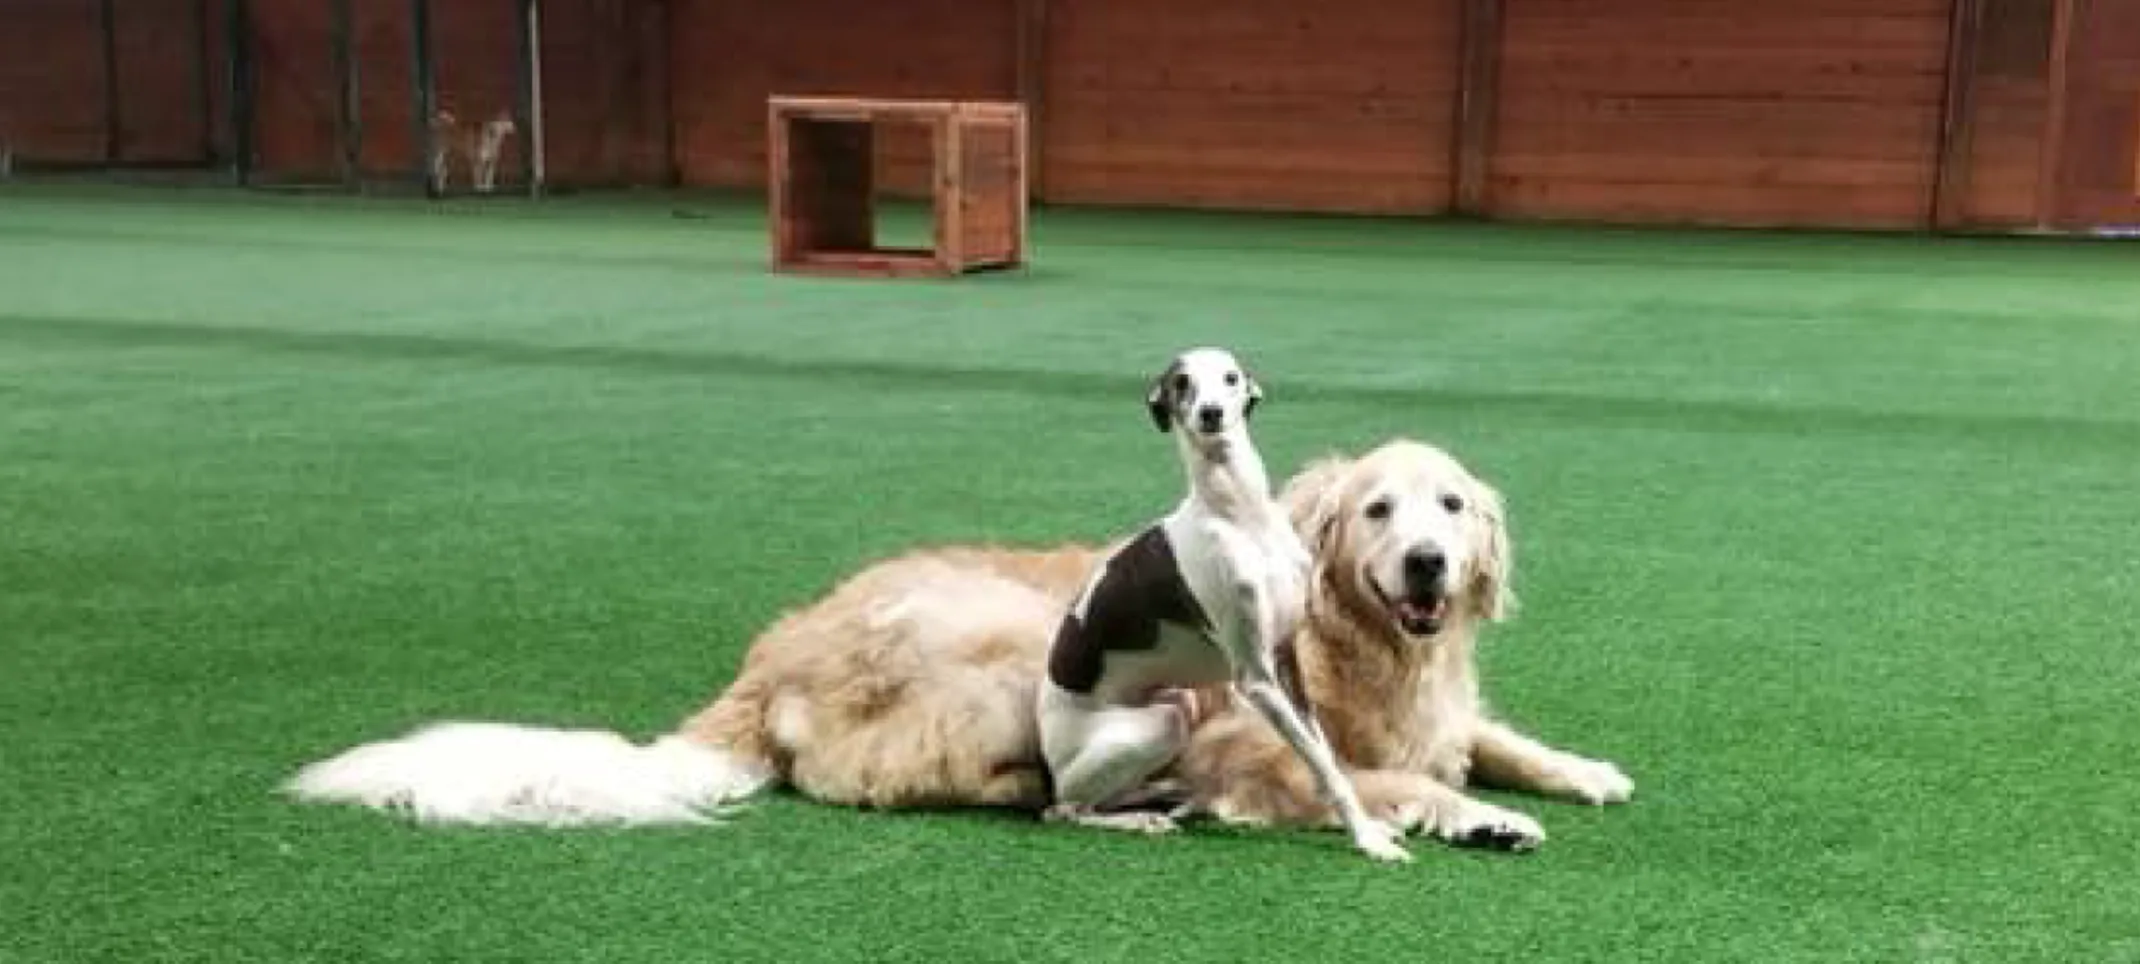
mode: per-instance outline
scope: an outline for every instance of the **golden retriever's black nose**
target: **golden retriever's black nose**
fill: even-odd
[[[1405,554],[1402,561],[1404,575],[1408,583],[1414,585],[1431,585],[1438,582],[1446,569],[1446,556],[1438,550],[1428,549],[1415,549]]]
[[[1202,406],[1197,409],[1196,413],[1201,430],[1208,432],[1214,432],[1222,428],[1223,410],[1216,406]]]

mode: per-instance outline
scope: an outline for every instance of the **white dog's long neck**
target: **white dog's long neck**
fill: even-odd
[[[1189,500],[1198,503],[1211,515],[1243,523],[1256,524],[1267,522],[1274,510],[1266,468],[1258,452],[1245,432],[1229,432],[1216,440],[1197,441],[1184,437],[1178,441],[1188,477]]]

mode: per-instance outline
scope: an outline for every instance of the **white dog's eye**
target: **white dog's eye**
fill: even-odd
[[[1237,372],[1228,372],[1224,377],[1224,383],[1229,386],[1236,386],[1239,382],[1239,376]]]
[[[1453,494],[1444,494],[1440,499],[1440,504],[1448,513],[1455,514],[1461,512],[1464,507],[1464,502],[1461,497]]]
[[[1191,379],[1185,374],[1175,375],[1173,383],[1174,390],[1179,393],[1186,393],[1189,389],[1191,385]]]
[[[1365,517],[1371,520],[1381,521],[1388,518],[1392,509],[1391,501],[1386,498],[1374,500],[1367,505],[1364,510]]]

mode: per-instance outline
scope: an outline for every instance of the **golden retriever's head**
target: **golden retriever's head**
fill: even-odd
[[[1332,456],[1313,462],[1287,484],[1282,496],[1294,525],[1316,560],[1316,576],[1354,620],[1369,626],[1386,627],[1405,638],[1422,641],[1440,635],[1452,622],[1501,619],[1512,605],[1510,548],[1500,495],[1444,451],[1426,444],[1399,438],[1354,459]]]

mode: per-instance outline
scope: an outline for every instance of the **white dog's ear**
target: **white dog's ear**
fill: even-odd
[[[1146,401],[1148,412],[1158,430],[1163,433],[1170,432],[1175,408],[1176,394],[1173,387],[1175,379],[1182,371],[1181,362],[1177,359],[1155,378],[1148,390]]]
[[[1333,455],[1313,460],[1287,482],[1279,497],[1296,532],[1312,553],[1320,554],[1327,548],[1341,510],[1341,484],[1353,465],[1352,459]]]
[[[1499,492],[1485,483],[1474,480],[1473,505],[1478,517],[1474,538],[1475,567],[1470,592],[1483,617],[1490,621],[1500,621],[1512,615],[1516,602],[1512,586],[1513,556],[1503,500]]]

